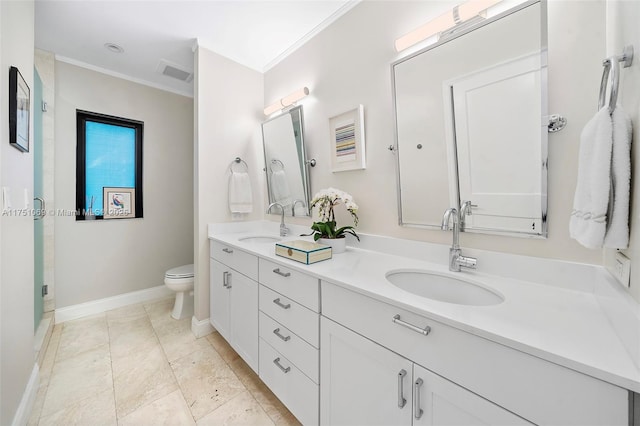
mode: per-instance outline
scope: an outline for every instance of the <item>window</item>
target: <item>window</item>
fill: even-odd
[[[143,218],[142,191],[142,156],[143,122],[77,110],[77,135],[76,220],[85,220],[95,215],[95,219],[103,219],[103,187],[135,188],[135,218]]]

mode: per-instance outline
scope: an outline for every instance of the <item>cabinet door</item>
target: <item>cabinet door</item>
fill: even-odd
[[[330,320],[321,317],[321,425],[403,425],[407,426],[411,424],[411,386],[412,366],[411,362]]]
[[[230,340],[229,325],[230,318],[229,315],[229,308],[230,290],[227,286],[231,269],[217,261],[210,259],[210,320],[212,324],[216,329],[226,340]]]
[[[240,273],[232,270],[230,276],[228,276],[228,284],[230,287],[230,321],[229,325],[230,329],[230,338],[227,340],[254,371],[258,372],[258,333],[259,329],[258,324],[259,311],[258,304],[258,283]]]
[[[489,425],[532,425],[530,423],[518,416],[463,388],[419,366],[414,364],[413,385],[413,426],[436,426],[449,426],[458,425],[462,426]]]

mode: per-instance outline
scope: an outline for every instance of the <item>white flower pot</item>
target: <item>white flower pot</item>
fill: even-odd
[[[321,238],[316,241],[321,244],[327,245],[332,247],[332,254],[337,254],[345,252],[346,248],[346,238],[329,239]]]

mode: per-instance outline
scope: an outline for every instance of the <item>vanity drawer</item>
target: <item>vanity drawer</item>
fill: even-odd
[[[319,280],[314,277],[260,258],[259,263],[259,282],[265,285],[273,290],[285,295],[315,312],[319,312]]]
[[[259,322],[260,337],[268,343],[275,349],[292,362],[307,376],[312,379],[315,383],[319,383],[319,351],[287,328],[262,312],[260,312]]]
[[[260,377],[264,382],[302,424],[307,425],[317,425],[319,421],[319,386],[302,373],[293,363],[260,338]]]
[[[628,425],[628,392],[621,388],[550,362],[454,328],[408,311],[323,281],[322,286],[323,315],[413,361],[459,385],[530,421],[540,425]],[[397,314],[401,320],[421,328],[428,326],[432,329],[426,336],[392,321]]]
[[[259,302],[260,310],[287,328],[313,346],[319,348],[319,315],[294,301],[260,284],[259,297]]]
[[[258,257],[238,249],[224,244],[217,241],[210,241],[210,257],[222,263],[256,281],[258,281]]]

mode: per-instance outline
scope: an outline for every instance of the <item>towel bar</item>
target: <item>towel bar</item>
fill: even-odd
[[[242,172],[248,172],[248,166],[246,162],[239,157],[237,157],[230,163],[229,168],[229,169],[232,174],[234,172],[233,167],[236,164],[240,164],[244,167],[243,168]]]
[[[616,107],[619,85],[619,62],[622,62],[624,68],[630,67],[633,61],[634,51],[632,44],[624,47],[622,55],[614,56],[608,58],[603,61],[604,68],[600,88],[598,106],[598,110],[604,107],[607,88],[608,77],[611,71],[611,82],[609,102],[608,106],[610,114],[612,114]]]

